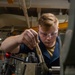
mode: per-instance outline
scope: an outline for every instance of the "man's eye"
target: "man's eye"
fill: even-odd
[[[45,36],[47,36],[47,34],[45,33],[42,34]]]
[[[51,33],[51,35],[54,35],[56,33]]]

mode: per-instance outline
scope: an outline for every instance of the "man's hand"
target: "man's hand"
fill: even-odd
[[[20,36],[19,34],[20,39],[19,37],[19,43],[23,43],[31,49],[32,49],[36,46],[36,42],[39,42],[38,37],[38,33],[32,29],[26,29]]]

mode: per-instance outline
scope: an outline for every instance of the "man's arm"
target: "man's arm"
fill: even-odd
[[[22,34],[14,36],[9,37],[4,40],[1,45],[1,49],[7,52],[14,52],[15,53],[19,52],[19,48],[21,43],[23,43],[31,49],[33,49],[35,47],[35,43],[38,42],[38,37],[37,39],[38,33],[37,32],[31,29],[26,29],[28,30],[25,30]]]
[[[17,36],[12,36],[5,39],[1,44],[1,49],[5,51],[6,52],[12,52],[17,53],[19,50],[19,46],[20,44],[18,42],[19,37],[18,39],[19,35],[15,35]]]

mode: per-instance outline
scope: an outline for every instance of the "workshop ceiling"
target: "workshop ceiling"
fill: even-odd
[[[68,16],[68,12],[70,4],[68,1],[69,0],[0,0],[0,30],[1,32],[5,31],[8,32],[8,31],[13,29],[13,28],[19,31],[23,29],[24,27],[27,28],[33,27],[37,25],[37,22],[39,18],[42,13],[48,13],[50,12],[56,15],[62,15],[60,14],[64,15],[67,14]]]

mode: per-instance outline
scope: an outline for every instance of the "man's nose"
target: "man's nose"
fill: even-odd
[[[48,36],[46,37],[50,37],[51,38],[52,37],[50,33],[46,35]]]
[[[51,39],[52,35],[51,37],[51,34],[47,34],[47,39]]]

